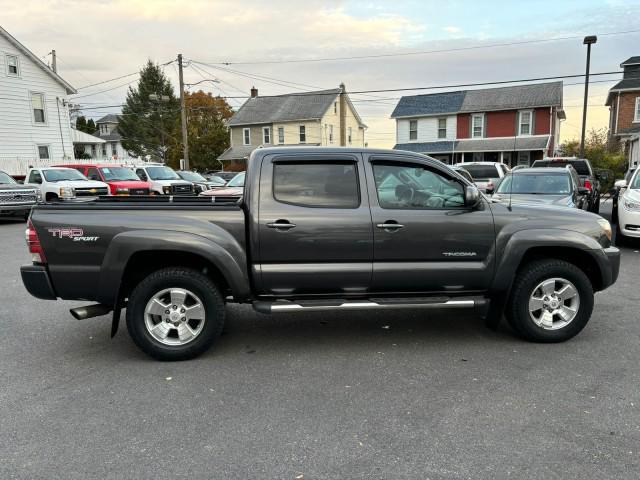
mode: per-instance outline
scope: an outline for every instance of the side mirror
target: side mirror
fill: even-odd
[[[480,202],[481,197],[478,188],[475,186],[466,186],[465,191],[465,205],[469,207],[473,207],[477,206]]]
[[[628,184],[627,180],[623,179],[622,179],[615,182],[614,185],[615,188],[618,189],[626,188],[628,185]]]

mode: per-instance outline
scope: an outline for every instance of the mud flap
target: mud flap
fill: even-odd
[[[484,316],[485,325],[491,330],[496,331],[500,324],[504,311],[506,304],[506,300],[504,299],[504,295],[496,294],[489,297],[491,298],[489,306]]]

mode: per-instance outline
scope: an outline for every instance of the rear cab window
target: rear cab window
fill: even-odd
[[[360,190],[356,163],[351,161],[287,162],[274,162],[273,179],[273,196],[276,201],[283,203],[306,207],[357,209],[360,205]]]
[[[470,173],[474,180],[483,179],[489,179],[500,178],[500,175],[495,165],[477,165],[470,164],[468,165],[462,165],[465,170]]]
[[[550,167],[565,167],[570,164],[576,171],[578,175],[587,176],[592,176],[592,171],[591,173],[590,167],[587,161],[583,160],[536,160],[532,166],[534,168],[543,167],[541,168]]]

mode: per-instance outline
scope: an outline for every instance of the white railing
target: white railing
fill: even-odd
[[[83,164],[98,163],[119,164],[129,166],[139,165],[143,160],[131,157],[119,159],[71,159],[69,158],[41,159],[30,157],[20,157],[0,156],[0,170],[5,172],[12,176],[19,177],[25,176],[30,167],[45,167],[64,164]]]

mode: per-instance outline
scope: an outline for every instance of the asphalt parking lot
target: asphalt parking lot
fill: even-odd
[[[624,248],[619,283],[597,295],[593,319],[580,335],[565,344],[541,345],[518,341],[503,324],[497,333],[488,330],[473,316],[433,315],[420,311],[263,316],[246,306],[230,306],[226,328],[215,349],[192,362],[162,363],[151,360],[135,348],[124,327],[112,341],[109,337],[110,323],[106,317],[79,322],[71,318],[67,309],[80,303],[39,301],[26,294],[19,277],[18,266],[29,261],[23,237],[24,223],[0,220],[0,290],[4,299],[0,319],[0,478],[158,478],[345,479],[350,478],[427,479],[521,478],[526,479],[637,479],[640,475],[640,261],[639,244]]]

